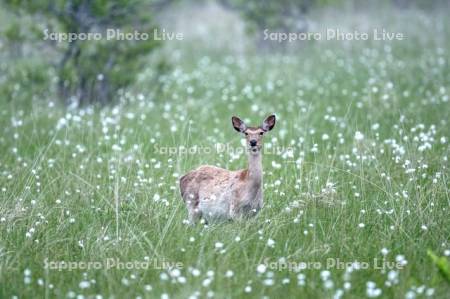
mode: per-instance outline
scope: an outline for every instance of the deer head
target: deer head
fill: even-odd
[[[264,134],[269,131],[272,130],[275,125],[276,121],[275,115],[271,115],[266,118],[263,122],[261,126],[257,127],[247,127],[245,123],[239,118],[235,116],[232,117],[232,124],[235,130],[245,135],[247,147],[248,151],[252,154],[259,154],[263,146],[262,141]]]

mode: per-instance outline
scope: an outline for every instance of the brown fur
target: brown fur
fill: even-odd
[[[239,173],[239,180],[242,181],[246,180],[248,177],[248,169],[243,169],[245,170],[241,170]]]
[[[204,186],[214,181],[217,183],[223,182],[226,178],[220,177],[227,174],[226,171],[220,168],[204,165],[206,166],[201,166],[197,169],[190,172],[180,178],[180,193],[184,200],[191,199],[194,206],[198,206],[199,196],[199,190]]]

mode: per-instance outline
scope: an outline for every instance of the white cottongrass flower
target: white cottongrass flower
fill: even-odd
[[[276,162],[277,161],[272,161],[272,163],[271,163],[273,168],[277,169],[281,169],[282,164],[281,166],[281,164]]]
[[[306,275],[302,273],[299,273],[297,276],[297,283],[299,286],[303,286],[305,285]]]
[[[160,274],[160,280],[165,281],[169,279],[169,277],[167,273],[163,272]]]
[[[267,268],[268,267],[264,264],[259,264],[257,267],[257,272],[263,274],[261,273],[265,273],[265,272]]]
[[[263,283],[265,286],[270,286],[274,285],[274,280],[270,278],[266,279],[263,281]]]
[[[129,286],[130,283],[128,279],[124,277],[124,278],[121,279],[121,283],[126,286]]]
[[[378,288],[377,288],[375,283],[371,281],[368,281],[366,285],[366,295],[370,298],[375,298],[381,295],[382,294],[382,290]]]
[[[152,286],[147,284],[147,285],[144,286],[145,291],[150,292],[148,291],[152,291],[153,287]]]
[[[79,287],[82,289],[85,289],[90,287],[90,282],[85,280],[86,281],[82,281],[79,283]]]
[[[195,277],[197,277],[201,274],[200,270],[199,270],[195,268],[191,270],[191,274]]]
[[[328,280],[324,281],[324,287],[327,289],[332,289],[334,286],[334,284],[332,280]]]
[[[397,263],[398,263],[403,266],[407,264],[407,260],[405,259],[404,255],[397,255],[395,259]]]
[[[399,282],[398,277],[398,272],[394,270],[392,270],[388,272],[387,277],[386,286],[391,286],[398,283]]]
[[[324,271],[321,271],[320,275],[322,280],[324,280],[324,281],[329,279],[331,274],[330,271],[326,270],[322,270]]]
[[[405,298],[408,299],[414,299],[416,296],[414,292],[415,291],[410,291],[412,290],[408,291],[405,295]]]
[[[203,280],[202,284],[204,287],[208,287],[212,281],[212,278],[207,278]]]
[[[364,139],[364,135],[359,131],[356,131],[354,137],[355,140],[358,141],[362,141]]]
[[[170,275],[173,277],[179,277],[181,275],[181,271],[177,268],[174,269],[170,271]]]
[[[342,298],[342,297],[344,293],[345,292],[341,289],[337,289],[334,295],[333,294],[333,299],[338,299]]]

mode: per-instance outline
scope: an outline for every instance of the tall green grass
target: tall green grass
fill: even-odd
[[[96,107],[73,110],[47,104],[53,99],[33,100],[28,106],[1,99],[0,222],[0,297],[87,297],[142,298],[231,297],[271,298],[286,297],[323,298],[343,295],[346,299],[373,296],[396,298],[411,296],[445,298],[450,290],[427,255],[428,249],[440,256],[450,253],[450,231],[448,178],[449,54],[439,36],[431,42],[418,39],[388,43],[312,43],[293,53],[239,56],[217,56],[200,55],[194,60],[185,60],[182,51],[171,72],[160,79],[163,88],[156,94],[145,77],[114,107]],[[241,137],[232,129],[230,117],[237,115],[256,125],[271,113],[276,113],[278,121],[275,128],[265,138],[265,145],[293,148],[293,155],[264,154],[264,207],[256,218],[222,224],[187,226],[187,214],[178,190],[178,177],[201,164],[210,164],[232,169],[246,168],[246,156],[213,150],[217,142],[238,148]],[[57,270],[44,268],[47,262],[100,262],[100,269]],[[150,269],[106,269],[104,265],[110,258],[124,262],[151,261]],[[180,147],[210,147],[210,152],[166,154],[156,149]],[[374,258],[387,264],[404,263],[402,269],[375,269]],[[310,262],[310,270],[281,269],[287,265],[301,265]],[[351,262],[369,263],[368,269],[353,269]],[[181,263],[181,269],[158,269],[163,265]],[[325,267],[332,259],[342,266]],[[434,29],[432,24],[422,30],[428,34]]]

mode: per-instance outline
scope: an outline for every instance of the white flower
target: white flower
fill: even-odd
[[[375,283],[371,281],[368,281],[366,284],[367,289],[366,290],[366,295],[371,298],[374,298],[380,296],[382,292],[381,289],[377,288]]]
[[[329,279],[331,273],[329,272],[331,271],[326,270],[322,270],[324,271],[321,271],[320,275],[322,279],[322,280],[326,281],[324,280],[328,280],[328,277]]]
[[[167,273],[163,272],[160,274],[160,280],[161,280],[165,281],[169,279],[169,275],[168,277]]]
[[[257,266],[257,272],[263,274],[261,273],[265,273],[265,272],[267,268],[268,267],[264,264],[261,264]]]
[[[210,278],[205,278],[207,279],[203,280],[202,284],[204,287],[208,287],[212,281],[212,279]]]
[[[334,284],[332,280],[327,280],[324,282],[324,286],[326,289],[330,289],[334,287]]]
[[[177,268],[174,269],[170,271],[170,275],[173,277],[179,277],[181,275],[181,271]]]
[[[274,280],[269,278],[267,280],[266,278],[263,282],[264,285],[269,286],[275,285],[274,284]]]
[[[223,248],[224,244],[220,242],[216,242],[215,244],[215,248],[218,249],[219,249]]]
[[[359,131],[357,131],[354,136],[354,139],[357,141],[362,141],[364,139],[364,135]]]
[[[124,277],[124,278],[121,279],[121,283],[126,286],[128,286],[130,283],[128,279]]]
[[[405,298],[408,299],[414,299],[416,296],[414,292],[410,290],[411,291],[409,291],[405,294]]]
[[[334,293],[333,299],[339,299],[343,296],[344,292],[342,289],[337,289],[335,295]]]
[[[145,291],[151,291],[153,289],[151,285],[145,285],[144,287]]]
[[[403,266],[407,264],[407,261],[403,255],[397,255],[395,259],[396,259],[396,263],[397,262],[401,265]]]
[[[389,270],[387,277],[390,282],[395,284],[398,283],[398,272],[393,270],[391,270],[390,272]]]
[[[276,162],[277,161],[272,161],[272,163],[271,163],[273,168],[278,169],[280,169],[282,165]]]
[[[194,268],[191,272],[193,276],[198,277],[200,274],[200,270]]]
[[[273,247],[275,246],[275,241],[269,238],[267,242],[267,246],[274,248]]]
[[[375,298],[380,296],[382,294],[382,290],[378,288],[373,288],[375,289],[367,289],[366,291],[366,295],[371,298]]]
[[[79,286],[81,289],[85,289],[90,287],[90,282],[88,281],[81,281],[79,284]]]
[[[389,252],[390,251],[386,248],[382,248],[381,251],[382,255],[386,256]]]

